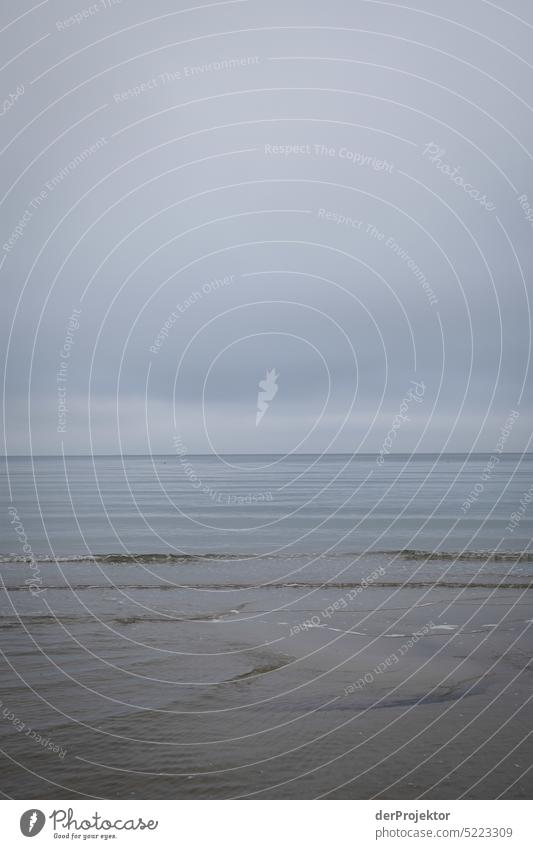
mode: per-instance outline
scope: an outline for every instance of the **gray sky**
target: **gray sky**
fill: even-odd
[[[2,127],[2,358],[6,401],[4,444],[6,453],[173,453],[177,438],[191,452],[379,451],[392,427],[396,451],[493,451],[511,410],[521,412],[504,448],[526,450],[531,434],[530,303],[533,190],[530,50],[533,16],[526,0],[508,0],[505,11],[486,1],[419,3],[419,10],[391,2],[273,2],[190,3],[84,1],[3,7]],[[275,368],[277,391],[257,426],[258,383]]]

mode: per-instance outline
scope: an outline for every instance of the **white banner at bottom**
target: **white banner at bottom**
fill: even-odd
[[[431,802],[350,800],[332,801],[115,800],[2,801],[2,836],[5,847],[25,846],[35,837],[35,848],[63,845],[67,842],[95,846],[176,847],[183,846],[230,849],[271,849],[277,847],[337,845],[357,849],[370,846],[399,847],[452,847],[469,847],[500,846],[506,849],[529,849],[533,846],[530,821],[531,801],[435,801]]]

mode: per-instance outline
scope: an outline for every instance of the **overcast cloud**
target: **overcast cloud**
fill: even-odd
[[[529,2],[510,0],[506,12],[483,0],[420,3],[411,10],[394,2],[277,2],[190,3],[82,2],[44,3],[2,32],[6,65],[2,73],[2,196],[1,271],[6,453],[172,453],[179,438],[190,452],[378,451],[403,403],[404,420],[395,451],[492,451],[511,409],[521,412],[505,450],[527,450],[531,433],[530,302],[533,188],[530,47],[533,21]],[[257,426],[258,385],[274,368],[278,390]],[[15,18],[11,5],[3,6],[1,28]]]

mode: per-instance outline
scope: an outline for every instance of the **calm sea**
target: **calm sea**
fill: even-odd
[[[389,457],[381,468],[373,456],[261,456],[205,457],[76,457],[3,460],[0,581],[0,792],[16,798],[317,798],[458,798],[531,798],[531,684],[533,555],[530,550],[532,457],[475,455]]]
[[[13,530],[9,506],[15,507],[35,556],[67,558],[114,554],[263,554],[285,556],[289,553],[321,554],[414,549],[433,552],[522,551],[531,545],[533,508],[529,509],[530,487],[533,482],[533,455],[502,454],[491,460],[490,455],[393,455],[380,467],[374,455],[298,455],[289,457],[265,455],[186,456],[129,456],[5,458],[0,461],[4,480],[0,517],[1,555],[21,557],[20,544]]]

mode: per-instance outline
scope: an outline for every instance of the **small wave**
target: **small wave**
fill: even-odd
[[[110,553],[104,554],[94,553],[96,554],[58,556],[36,555],[32,558],[23,555],[11,554],[0,555],[0,563],[29,563],[33,562],[40,563],[82,563],[143,564],[157,563],[161,564],[188,563],[205,560],[236,559],[245,555],[202,554],[146,553],[131,554],[127,553]]]
[[[418,560],[441,560],[478,561],[493,561],[513,562],[517,561],[526,562],[533,562],[533,551],[510,552],[506,551],[470,551],[458,552],[436,551],[435,552],[412,549],[403,549],[392,554],[398,554],[407,559]]]
[[[267,582],[263,584],[251,584],[222,581],[215,583],[172,583],[146,585],[140,584],[117,584],[111,587],[119,591],[130,590],[161,592],[192,590],[297,590],[340,590],[363,589],[363,584],[356,582],[313,582],[309,581],[275,582]],[[522,582],[505,580],[491,582],[469,581],[419,581],[406,580],[402,581],[373,582],[370,589],[402,589],[406,590],[421,589],[487,589],[500,591],[509,590],[533,590],[533,582],[529,581]],[[109,591],[110,584],[97,585],[65,584],[63,585],[43,585],[43,589],[58,591]],[[8,593],[15,592],[27,592],[27,587],[18,585],[5,585],[5,589]]]
[[[533,562],[533,551],[466,551],[462,552],[440,551],[430,551],[414,549],[399,549],[397,550],[371,550],[363,552],[340,552],[314,553],[296,552],[277,554],[208,552],[209,553],[170,553],[166,552],[140,553],[103,553],[63,555],[54,557],[49,555],[36,555],[32,557],[11,553],[0,555],[0,564],[17,563],[86,563],[126,565],[131,564],[186,564],[219,561],[217,562],[254,560],[269,561],[282,561],[307,559],[320,560],[381,557],[415,560],[442,561]]]
[[[330,553],[326,554],[318,553],[286,553],[280,554],[208,552],[204,553],[175,553],[156,552],[152,553],[100,553],[61,555],[55,556],[36,554],[32,557],[13,553],[0,554],[0,563],[70,563],[145,564],[155,563],[160,564],[172,564],[208,562],[217,561],[221,562],[255,560],[269,561],[310,559],[347,558],[361,556],[351,553]],[[373,555],[379,552],[368,552]]]

